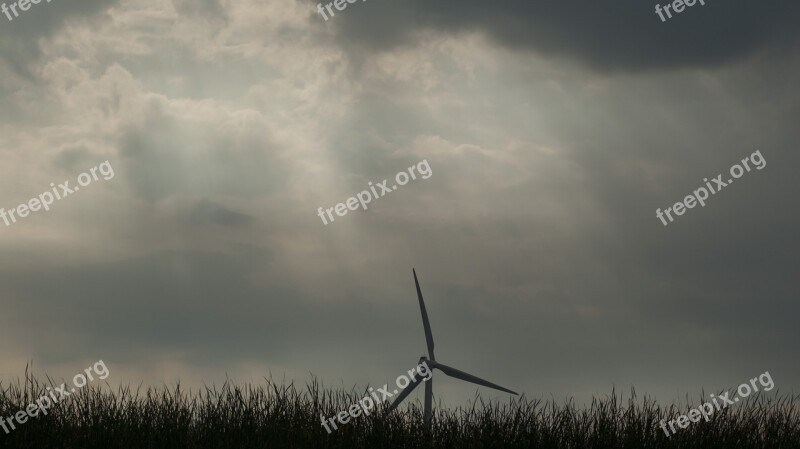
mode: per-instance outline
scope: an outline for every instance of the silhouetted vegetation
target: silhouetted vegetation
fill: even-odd
[[[155,448],[209,449],[216,448],[347,448],[464,448],[715,448],[800,448],[800,425],[798,396],[773,399],[758,396],[716,413],[710,421],[696,423],[668,438],[658,426],[660,420],[687,411],[672,405],[665,409],[648,400],[638,401],[634,398],[624,402],[615,395],[595,400],[586,408],[535,399],[511,398],[507,404],[485,403],[478,397],[471,406],[452,409],[436,409],[430,439],[424,432],[420,403],[412,403],[390,414],[383,413],[389,402],[368,416],[361,416],[329,434],[321,427],[320,414],[329,417],[345,409],[366,395],[365,391],[324,390],[316,381],[305,386],[281,385],[267,379],[265,385],[207,387],[198,391],[185,391],[181,386],[143,389],[120,388],[116,391],[91,383],[51,409],[48,415],[32,418],[7,435],[0,428],[0,448],[72,449]],[[13,384],[0,384],[0,416],[9,417],[46,393],[46,384],[26,375],[26,380]]]

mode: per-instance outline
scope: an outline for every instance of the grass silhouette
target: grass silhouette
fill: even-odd
[[[51,409],[46,416],[31,418],[8,435],[0,429],[0,448],[94,449],[221,448],[348,448],[465,448],[628,448],[632,449],[665,448],[800,448],[800,402],[796,395],[773,398],[755,396],[714,414],[709,422],[699,421],[669,437],[657,426],[661,419],[670,419],[688,410],[674,405],[664,408],[649,400],[637,401],[635,391],[626,402],[614,393],[606,398],[593,400],[586,408],[578,408],[570,400],[563,404],[524,397],[512,398],[506,403],[484,402],[478,395],[469,406],[452,409],[437,408],[430,437],[425,435],[421,404],[413,402],[391,413],[385,413],[388,402],[369,415],[356,418],[328,434],[320,424],[320,415],[331,417],[367,395],[366,391],[324,389],[316,379],[303,387],[280,384],[265,378],[265,384],[237,386],[227,382],[220,386],[186,391],[183,387],[117,388],[90,383]],[[42,383],[26,371],[25,380],[0,385],[0,416],[9,417],[46,393],[46,387],[57,385],[49,377]]]

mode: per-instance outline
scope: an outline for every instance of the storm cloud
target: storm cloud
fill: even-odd
[[[111,2],[42,4],[0,27],[0,208],[10,209],[108,159],[116,175],[0,231],[0,379],[14,378],[31,359],[37,373],[66,376],[100,358],[109,365],[112,383],[259,381],[266,375],[302,382],[315,374],[328,385],[383,385],[416,362],[426,349],[411,270],[417,268],[440,360],[534,397],[576,397],[579,401],[631,387],[665,401],[733,385],[769,369],[782,392],[798,388],[797,332],[798,210],[791,205],[799,167],[797,6],[792,2],[706,1],[662,24],[650,3],[626,0],[611,2],[435,2],[371,0],[353,5],[325,22],[310,1],[246,1],[123,0]],[[326,226],[315,214],[425,159],[434,173]],[[767,167],[747,174],[665,228],[655,215],[758,149]],[[474,388],[437,377],[437,394],[448,405],[473,398]]]

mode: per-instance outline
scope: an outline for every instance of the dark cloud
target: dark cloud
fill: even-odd
[[[356,2],[329,20],[338,31],[342,43],[348,47],[382,50],[406,43],[427,38],[423,31],[438,33],[483,32],[497,42],[509,48],[576,60],[602,70],[638,70],[687,67],[712,67],[727,63],[769,46],[771,51],[794,52],[800,31],[796,25],[800,19],[800,3],[784,0],[766,4],[750,0],[729,1],[707,0],[704,7],[698,3],[663,23],[655,13],[655,1],[625,0],[600,2],[591,0],[551,1],[504,0],[496,1],[474,0],[451,0],[434,2],[414,0],[400,2],[372,0],[366,3]]]

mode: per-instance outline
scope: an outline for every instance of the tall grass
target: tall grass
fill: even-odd
[[[663,408],[649,400],[638,401],[635,394],[625,403],[615,394],[593,401],[590,406],[579,408],[570,401],[564,404],[536,399],[514,398],[507,403],[485,402],[478,396],[469,406],[452,409],[436,409],[430,438],[426,438],[420,403],[413,403],[390,414],[385,413],[386,404],[370,415],[356,418],[328,434],[320,424],[320,414],[330,418],[365,396],[367,391],[324,389],[316,380],[300,388],[291,383],[284,386],[265,378],[265,384],[237,386],[227,382],[221,386],[186,391],[182,386],[141,389],[122,387],[116,389],[90,384],[52,408],[47,415],[30,419],[7,435],[0,428],[0,448],[101,448],[105,449],[122,448],[293,448],[370,448],[638,448],[800,448],[800,398],[795,396],[772,399],[758,396],[716,413],[709,422],[694,423],[669,438],[657,427],[661,419],[674,417],[687,410],[674,405]],[[46,393],[46,387],[55,385],[51,379],[41,383],[26,371],[25,380],[0,385],[0,416],[9,417]]]

